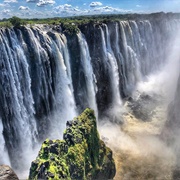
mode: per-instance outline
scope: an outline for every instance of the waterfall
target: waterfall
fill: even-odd
[[[175,33],[176,28],[179,24],[179,20],[169,20],[165,19],[161,21],[147,20],[121,20],[104,23],[88,24],[79,26],[80,32],[76,34],[59,33],[51,27],[37,25],[32,27],[24,26],[20,28],[1,28],[0,31],[0,78],[0,129],[1,135],[0,139],[1,147],[1,162],[11,164],[13,168],[23,171],[28,169],[31,155],[42,141],[46,138],[61,138],[67,120],[71,120],[81,111],[87,107],[94,109],[96,116],[100,119],[106,116],[112,109],[112,114],[108,116],[110,121],[114,118],[110,118],[123,107],[124,98],[131,96],[139,81],[146,79],[149,75],[161,69],[167,60],[168,50],[170,47],[171,30]],[[3,153],[7,154],[4,157]],[[10,162],[8,160],[8,154]]]
[[[0,135],[1,133],[0,140],[0,153],[1,151],[0,158],[0,164],[12,165],[10,163],[9,157],[5,146],[5,141],[3,135],[3,126],[1,118],[0,121]]]
[[[70,120],[74,118],[77,115],[73,92],[72,84],[71,73],[69,62],[67,62],[69,59],[69,55],[67,49],[64,49],[68,47],[62,42],[61,38],[65,38],[56,33],[53,38],[55,40],[52,40],[50,45],[51,47],[51,55],[54,59],[56,64],[57,69],[56,76],[56,89],[55,93],[56,103],[56,108],[57,110],[55,116],[57,116],[53,118],[55,121],[51,123],[52,129],[53,134],[53,137],[51,132],[51,137],[54,138],[61,137],[60,134],[62,135],[63,129],[65,129],[65,123],[62,123],[64,119]],[[56,135],[59,134],[59,136]],[[61,130],[59,129],[62,128]]]
[[[72,92],[73,92],[72,77],[70,63],[69,50],[68,52],[67,40],[64,34],[63,34],[60,36],[56,35],[56,40],[55,40],[60,52],[61,52],[64,58],[64,63],[67,69],[66,71],[67,71],[68,78],[70,81],[70,87]]]
[[[27,60],[21,47],[18,41],[18,39],[13,30],[9,30],[9,40],[6,35],[1,34],[1,38],[0,40],[2,45],[1,50],[2,54],[1,55],[1,88],[3,92],[1,92],[2,104],[1,110],[1,114],[6,122],[3,122],[4,126],[3,130],[4,134],[8,133],[8,138],[6,135],[6,141],[9,145],[10,151],[14,152],[19,151],[19,158],[22,157],[26,162],[27,156],[22,152],[32,152],[33,143],[36,141],[36,133],[37,135],[36,126],[36,122],[34,118],[34,110],[33,105],[34,103],[30,87],[31,86],[31,82],[29,74]],[[18,168],[19,168],[19,164],[13,164]],[[26,163],[22,166],[27,169]],[[11,49],[9,43],[12,43]],[[12,157],[15,154],[11,154],[11,159]]]
[[[89,107],[93,109],[94,110],[97,117],[98,117],[98,111],[96,101],[96,91],[97,93],[96,80],[95,75],[94,75],[91,63],[91,58],[89,52],[88,46],[86,41],[82,33],[80,33],[76,36],[78,36],[78,40],[80,47],[81,63],[83,67],[83,70],[85,75],[87,87],[86,88],[87,94],[87,98]]]
[[[110,77],[111,81],[112,95],[113,102],[112,103],[113,106],[120,106],[122,104],[120,95],[119,86],[119,75],[117,61],[111,48],[110,40],[109,35],[109,33],[107,25],[104,25],[105,29],[105,33],[101,27],[101,32],[103,45],[103,49],[106,59],[105,61],[106,65],[110,71]]]

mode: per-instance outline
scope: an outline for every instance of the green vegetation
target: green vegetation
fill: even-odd
[[[22,19],[15,16],[13,16],[13,17],[9,19],[9,21],[12,25],[16,27],[20,27],[21,25],[25,25],[26,23],[26,21]]]
[[[75,34],[79,32],[82,25],[91,24],[97,24],[113,22],[123,20],[135,20],[154,19],[158,21],[162,19],[162,17],[171,18],[180,18],[180,13],[167,13],[159,12],[161,13],[143,14],[125,14],[105,15],[95,15],[83,16],[63,17],[58,17],[42,19],[35,18],[33,19],[22,19],[18,17],[13,17],[9,19],[4,19],[0,20],[0,27],[19,27],[23,25],[28,25],[32,26],[38,24],[46,24],[53,27],[55,30],[57,26],[61,26],[61,30],[66,34],[71,35]]]
[[[162,12],[158,13],[148,14],[125,14],[105,15],[95,15],[83,16],[63,17],[58,17],[42,19],[35,18],[33,19],[22,19],[17,17],[13,17],[9,19],[4,19],[0,20],[0,27],[20,26],[23,25],[27,24],[31,25],[38,24],[59,25],[61,24],[62,25],[67,28],[67,32],[71,33],[70,34],[78,31],[78,26],[89,23],[106,23],[112,21],[127,20],[146,19],[156,18],[157,19],[163,17],[161,16],[165,16],[169,18],[173,17],[180,18],[180,14],[176,13],[168,13],[166,14]]]
[[[64,33],[66,33],[70,35],[76,34],[80,31],[77,25],[73,23],[61,23],[62,28]]]
[[[115,173],[115,165],[114,161],[112,157],[112,151],[100,140],[98,131],[97,130],[96,121],[93,110],[87,108],[83,113],[72,121],[67,121],[67,127],[64,133],[63,138],[65,140],[45,140],[39,152],[38,156],[35,161],[33,161],[31,165],[29,178],[34,180],[41,179],[58,180],[60,179],[73,180],[82,179],[80,180],[91,179],[103,179],[105,180],[114,178]]]
[[[11,21],[1,21],[0,23],[0,27],[8,27],[8,28],[12,26],[13,25],[9,22]]]

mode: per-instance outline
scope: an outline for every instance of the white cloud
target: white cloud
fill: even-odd
[[[136,7],[138,7],[138,8],[143,6],[137,4]]]
[[[0,3],[0,7],[5,7],[9,4]]]
[[[8,15],[11,11],[8,9],[4,9],[2,12],[3,14]]]
[[[54,8],[54,10],[58,11],[65,10],[71,10],[73,8],[72,5],[68,4],[63,4],[65,5],[60,5]]]
[[[96,7],[89,9],[81,9],[77,7],[73,7],[72,5],[68,4],[63,4],[65,5],[60,5],[56,7],[53,8],[53,10],[52,15],[57,16],[62,16],[85,15],[103,14],[112,14],[125,13],[129,13],[134,11],[132,10],[128,10],[124,9],[116,8],[110,6],[106,6]]]
[[[25,6],[27,7],[23,6],[21,6],[17,9],[22,10],[30,10],[29,7]]]
[[[72,7],[72,5],[68,4],[64,4],[63,7],[65,9],[71,9]]]
[[[103,4],[100,2],[91,2],[89,6],[92,7],[102,6]]]
[[[51,5],[55,4],[55,1],[53,0],[39,0],[39,2],[37,4],[38,8],[39,7],[47,5]]]
[[[25,5],[21,4],[17,6],[12,7],[11,3],[14,2],[14,3],[18,1],[20,2],[20,0],[10,0],[4,0],[5,3],[0,3],[0,8],[3,9],[7,9],[5,10],[0,12],[0,14],[2,17],[9,17],[13,16],[24,17],[38,18],[39,17],[43,18],[47,17],[70,16],[85,15],[104,14],[108,14],[127,13],[132,12],[132,10],[127,10],[116,8],[109,6],[105,6],[100,2],[96,1],[92,2],[89,6],[89,2],[81,5],[88,6],[90,7],[88,8],[81,8],[77,6],[72,6],[71,3],[67,4],[60,5],[56,7],[54,6],[50,7],[46,5],[56,5],[55,1],[58,2],[55,0],[21,0],[22,1],[29,3],[35,3],[38,7],[44,7],[43,10],[40,8],[38,8],[38,12],[37,10],[37,6],[34,10],[33,6],[32,9]],[[68,0],[65,2],[70,1],[74,1],[72,0]],[[10,11],[11,7],[12,8],[14,9]],[[16,10],[18,9],[19,11]]]
[[[15,0],[4,0],[4,3],[17,3],[19,1]]]
[[[40,1],[38,0],[26,0],[27,3],[38,3]]]
[[[122,9],[118,8],[114,8],[110,6],[106,6],[102,7],[98,7],[93,9],[92,12],[92,14],[94,10],[94,14],[98,14],[111,13],[115,13],[113,14],[120,13],[129,13],[133,11],[131,10]]]
[[[65,5],[60,5],[56,7],[53,9],[55,14],[58,15],[62,15],[66,16],[67,14],[67,16],[72,15],[77,15],[81,14],[81,10],[77,7],[73,7],[72,5],[68,4],[63,4]]]

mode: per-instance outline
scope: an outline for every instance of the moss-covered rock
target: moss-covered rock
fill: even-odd
[[[63,136],[63,140],[45,140],[39,152],[38,156],[35,161],[32,162],[30,170],[29,179],[54,179],[52,180],[65,179],[69,180],[71,179],[78,180],[89,179],[104,180],[113,178],[115,174],[115,165],[114,161],[112,157],[112,152],[104,143],[99,137],[96,124],[96,119],[93,110],[87,108],[83,113],[72,121],[68,121],[66,125],[67,127],[65,131]]]

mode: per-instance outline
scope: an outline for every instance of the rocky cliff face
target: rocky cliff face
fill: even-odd
[[[43,143],[36,160],[32,162],[30,170],[29,179],[91,179],[101,180],[112,179],[115,175],[115,164],[112,156],[112,152],[104,143],[100,138],[97,130],[96,121],[93,110],[87,108],[81,115],[71,121],[66,122],[67,127],[64,133],[63,140],[47,140]]]

